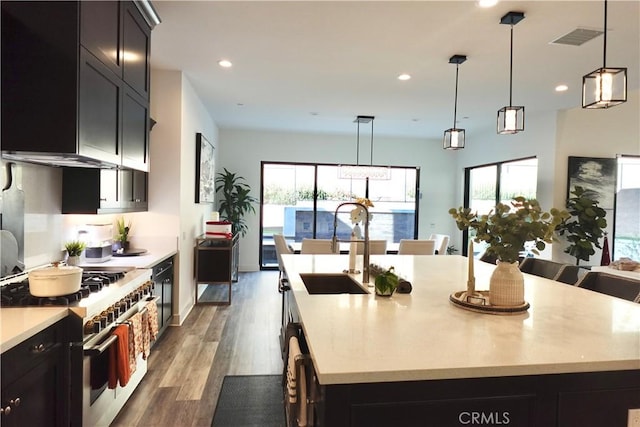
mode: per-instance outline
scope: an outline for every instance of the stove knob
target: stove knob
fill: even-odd
[[[100,316],[95,316],[92,321],[93,321],[93,332],[96,333],[100,332],[102,328]]]
[[[104,311],[99,317],[100,328],[102,329],[106,328],[109,322],[108,321],[108,317],[106,313]]]
[[[107,319],[109,323],[111,323],[115,321],[116,317],[114,308],[112,305],[107,311]]]
[[[84,334],[87,335],[94,333],[94,323],[93,318],[85,323],[84,330]]]

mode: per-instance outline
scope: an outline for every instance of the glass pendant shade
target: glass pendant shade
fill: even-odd
[[[497,130],[498,134],[514,134],[524,130],[524,106],[506,106],[498,110],[497,123]]]
[[[443,148],[451,150],[463,149],[465,146],[465,130],[463,129],[450,128],[445,131],[444,132]]]
[[[583,76],[583,94],[582,107],[589,109],[604,109],[624,103],[627,100],[626,81],[627,68],[619,68],[603,67]]]

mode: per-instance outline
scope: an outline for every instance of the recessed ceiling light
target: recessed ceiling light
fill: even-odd
[[[314,116],[318,116],[320,114],[317,112],[310,112],[310,115]]]
[[[233,63],[232,65],[231,61],[224,59],[218,61],[219,66],[223,67],[224,68],[228,68],[232,67]]]
[[[402,75],[401,73],[398,77],[397,76],[398,80],[405,81],[411,79],[411,75],[404,73]]]
[[[556,86],[555,89],[556,92],[563,92],[568,90],[568,86],[564,84],[563,84]]]
[[[495,6],[498,2],[498,0],[480,0],[477,2],[478,6],[479,6],[483,8],[487,8]]]

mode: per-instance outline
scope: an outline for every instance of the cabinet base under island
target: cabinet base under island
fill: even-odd
[[[347,426],[353,427],[392,426],[436,426],[440,427],[481,425],[490,426],[592,427],[614,426],[627,427],[631,409],[640,409],[640,370],[616,371],[543,375],[400,382],[323,385],[316,384],[315,425],[336,427]]]

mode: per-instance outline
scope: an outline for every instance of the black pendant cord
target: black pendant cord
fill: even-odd
[[[509,105],[511,108],[512,104],[512,86],[513,64],[513,23],[511,26],[510,51],[510,79],[509,100]]]
[[[372,167],[373,163],[373,120],[371,120],[371,126],[370,145],[370,164]]]
[[[458,82],[459,64],[456,64],[456,80],[455,87],[454,108],[454,113],[453,124],[452,128],[456,130],[456,124],[457,106],[458,86]]]
[[[606,68],[606,57],[607,37],[607,0],[604,0],[604,34],[603,41],[604,45],[603,50],[603,68]]]
[[[360,134],[360,122],[358,119],[357,130],[357,142],[356,165],[359,166],[359,156],[360,148],[359,150]]]

